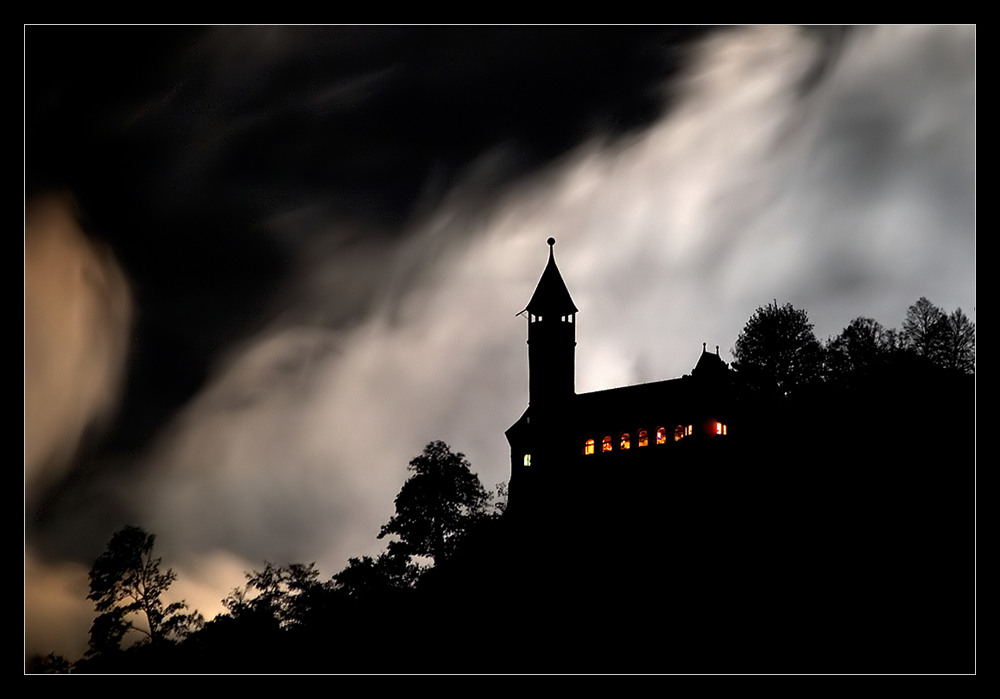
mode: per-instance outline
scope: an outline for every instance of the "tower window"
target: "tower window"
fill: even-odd
[[[644,429],[640,429],[638,432],[638,446],[643,447],[648,446],[648,432]]]
[[[612,439],[610,435],[608,435],[603,438],[602,443],[602,452],[612,452]]]
[[[666,435],[666,428],[662,426],[658,426],[656,432],[656,445],[665,444],[667,440]]]
[[[589,439],[585,442],[584,451],[584,455],[591,455],[595,453],[595,442],[593,439]]]
[[[526,468],[531,466],[531,455],[529,454],[525,454],[523,458],[523,464]]]
[[[715,422],[715,434],[720,435],[727,435],[727,428],[725,424],[720,422]]]
[[[630,440],[630,436],[628,432],[623,432],[620,436],[620,450],[626,450],[630,449],[631,444]]]

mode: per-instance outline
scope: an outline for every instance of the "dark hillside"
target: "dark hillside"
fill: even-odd
[[[427,579],[428,604],[451,631],[465,627],[448,655],[472,670],[532,672],[666,672],[953,673],[974,671],[975,378],[934,372],[898,371],[851,388],[827,387],[769,402],[747,398],[728,442],[693,445],[665,469],[661,463],[618,473],[581,473],[578,478],[552,483],[531,508],[515,510],[452,570],[441,569]]]

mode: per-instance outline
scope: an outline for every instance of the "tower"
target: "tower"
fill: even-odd
[[[529,404],[534,407],[549,407],[569,399],[575,392],[575,325],[577,309],[572,300],[554,259],[555,238],[549,238],[547,242],[550,248],[548,261],[535,290],[523,313],[527,314],[528,324]]]
[[[505,432],[511,448],[510,502],[520,507],[531,507],[530,502],[545,502],[544,484],[552,480],[539,481],[536,475],[539,469],[553,469],[563,462],[572,438],[567,428],[575,395],[575,327],[577,310],[554,260],[554,238],[548,238],[549,255],[547,264],[527,305],[521,313],[528,317],[528,340],[529,405],[519,420]]]

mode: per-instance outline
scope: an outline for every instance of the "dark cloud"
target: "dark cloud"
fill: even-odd
[[[590,135],[619,133],[650,123],[663,109],[662,81],[678,66],[677,51],[705,31],[699,28],[211,27],[26,27],[26,164],[29,192],[56,184],[72,187],[94,232],[110,240],[135,282],[141,313],[137,333],[143,352],[137,355],[128,401],[146,406],[152,398],[174,407],[206,380],[207,360],[275,312],[269,301],[302,254],[303,243],[337,249],[352,259],[401,234],[401,224],[433,208],[488,150],[507,153],[503,168],[495,158],[486,176],[491,188],[558,155]],[[330,318],[348,322],[365,309],[370,293],[353,292],[341,298]],[[137,410],[125,410],[124,417],[142,441],[156,425],[145,423]],[[360,290],[383,282],[376,279],[351,286]],[[218,269],[226,269],[226,284],[218,284]],[[376,266],[367,265],[368,277],[380,274]]]

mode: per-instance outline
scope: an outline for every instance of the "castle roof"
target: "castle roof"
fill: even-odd
[[[549,238],[550,253],[547,265],[525,310],[534,315],[569,315],[579,311],[574,304],[555,262],[553,249],[555,242],[555,238]]]
[[[703,351],[696,366],[692,371],[692,375],[704,378],[723,377],[727,375],[727,366],[718,353],[718,346],[714,354],[708,352],[703,342]]]

